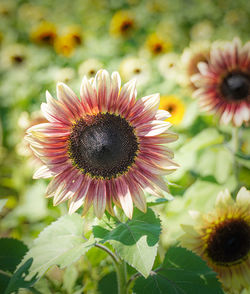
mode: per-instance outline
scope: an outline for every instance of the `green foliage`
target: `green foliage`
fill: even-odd
[[[117,294],[117,280],[116,273],[114,272],[112,272],[106,275],[99,281],[98,286],[98,290],[100,294]]]
[[[171,247],[166,254],[164,261],[161,267],[151,273],[147,279],[141,277],[136,280],[134,289],[132,290],[137,294],[160,294],[164,293],[173,294],[197,294],[201,293],[206,294],[224,294],[216,277],[216,273],[211,270],[201,258],[186,249],[178,247]]]
[[[5,294],[17,293],[18,290],[22,288],[29,288],[33,286],[37,279],[36,280],[36,276],[34,276],[29,280],[26,279],[28,275],[28,272],[33,260],[31,259],[33,258],[28,258],[25,263],[20,267],[18,269],[13,275],[10,280],[6,289],[4,293]],[[34,292],[37,293],[37,291]]]
[[[4,238],[0,239],[0,269],[4,271],[7,271],[13,273],[27,251],[28,249],[27,247],[22,241],[14,239],[8,238]]]
[[[94,237],[98,239],[101,243],[109,242],[117,252],[117,254],[129,264],[138,270],[144,277],[148,276],[152,268],[157,251],[158,243],[161,230],[160,222],[159,218],[155,216],[154,212],[149,207],[146,214],[143,213],[136,209],[133,216],[133,219],[129,220],[125,223],[117,223],[111,230],[103,226],[94,226],[93,231]]]
[[[77,260],[83,255],[92,247],[94,246],[95,242],[92,237],[88,240],[86,240],[83,235],[83,220],[77,213],[72,215],[67,215],[63,216],[42,231],[39,236],[34,242],[24,259],[23,262],[27,261],[31,257],[34,261],[30,270],[29,276],[32,276],[36,274],[40,277],[53,265],[57,265],[63,268],[70,265]]]
[[[183,152],[193,152],[198,151],[205,148],[216,144],[220,144],[223,142],[224,138],[216,129],[212,128],[207,128],[202,131],[194,137],[180,149]]]

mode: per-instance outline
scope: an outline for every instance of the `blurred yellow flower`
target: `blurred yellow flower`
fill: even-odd
[[[113,16],[111,20],[110,27],[110,34],[117,37],[121,36],[125,37],[128,36],[135,27],[135,21],[134,17],[132,13],[128,11],[121,10],[121,11],[116,12]]]
[[[44,21],[40,23],[39,24],[39,25],[34,27],[31,32],[31,40],[36,43],[38,44],[45,45],[53,45],[54,42],[56,37],[57,37],[57,33],[56,26],[52,23]]]
[[[65,31],[64,36],[67,36],[68,38],[72,38],[72,39],[75,43],[77,45],[81,45],[83,41],[82,30],[82,28],[80,26],[76,25],[72,25],[68,27],[67,27]]]
[[[71,57],[73,54],[75,50],[76,43],[74,39],[73,39],[71,35],[66,35],[64,36],[60,36],[55,39],[54,46],[55,51],[60,55],[62,55],[66,57]]]
[[[153,33],[148,36],[146,43],[146,45],[149,51],[154,55],[156,55],[170,51],[172,48],[172,43],[169,41],[160,36],[156,33]]]
[[[166,120],[176,125],[180,124],[183,118],[185,111],[185,107],[182,101],[177,96],[173,95],[167,95],[165,96],[161,96],[160,98],[160,102],[159,109],[165,110],[169,112],[171,115],[171,117]]]

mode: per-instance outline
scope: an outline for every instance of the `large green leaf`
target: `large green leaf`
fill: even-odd
[[[3,238],[1,239],[0,240],[0,269],[4,271],[14,272],[17,266],[21,261],[23,257],[28,250],[28,247],[21,241],[16,239],[8,238]]]
[[[72,215],[66,215],[60,218],[42,231],[37,239],[35,240],[33,245],[28,252],[24,259],[24,263],[28,259],[32,257],[34,260],[30,270],[30,277],[38,272],[38,277],[42,276],[49,268],[51,266],[56,264],[62,268],[68,266],[77,260],[91,248],[95,243],[95,242],[92,236],[88,241],[83,238],[83,220],[77,213]]]
[[[153,211],[148,207],[147,213],[143,213],[136,209],[134,213],[133,219],[129,220],[125,223],[117,223],[111,230],[103,226],[94,226],[93,231],[95,238],[99,239],[103,243],[108,241],[114,248],[119,256],[129,264],[140,272],[143,276],[147,277],[151,270],[156,256],[158,243],[161,230],[160,221],[155,215]]]
[[[224,293],[220,287],[220,284],[216,277],[216,273],[211,270],[202,259],[193,253],[183,248],[177,247],[172,247],[167,251],[162,267],[151,274],[147,279],[140,277],[136,282],[133,291],[137,294],[162,294],[166,293],[171,294],[212,294],[222,294]]]
[[[32,258],[29,259],[20,267],[18,269],[13,275],[11,278],[5,291],[4,294],[8,294],[17,293],[18,289],[25,288],[29,288],[33,286],[33,284],[37,281],[36,276],[33,277],[29,280],[25,279],[27,278],[28,271],[32,263]]]
[[[185,153],[188,152],[197,151],[216,144],[220,144],[223,143],[224,137],[215,129],[211,128],[207,128],[194,137],[181,148],[180,150]]]

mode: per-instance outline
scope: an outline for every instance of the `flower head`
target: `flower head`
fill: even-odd
[[[163,94],[160,99],[160,103],[159,108],[167,111],[172,115],[166,120],[174,124],[178,124],[181,123],[182,120],[184,115],[185,109],[183,102],[176,96],[174,95],[168,95],[164,96]]]
[[[214,269],[217,273],[226,290],[231,288],[236,291],[249,287],[250,273],[250,192],[243,187],[238,193],[235,202],[231,197],[228,190],[220,193],[217,198],[216,207],[213,211],[207,214],[201,214],[195,211],[191,212],[191,214],[195,220],[195,225],[181,225],[185,233],[181,238],[181,245],[195,252],[207,261],[208,265]]]
[[[66,57],[71,57],[75,51],[76,43],[74,39],[71,35],[62,35],[64,36],[60,36],[55,39],[54,46],[55,50],[57,53]]]
[[[123,10],[120,10],[113,15],[110,25],[110,33],[115,36],[118,37],[120,36],[125,37],[129,36],[132,30],[134,29],[135,25],[135,20],[133,15],[131,12]]]
[[[174,153],[162,145],[176,140],[178,136],[168,131],[171,123],[163,121],[169,116],[168,112],[158,109],[160,99],[158,94],[152,95],[136,100],[135,81],[130,81],[121,88],[120,77],[115,71],[111,76],[104,70],[99,70],[94,79],[83,78],[79,100],[70,88],[60,82],[57,87],[57,101],[47,92],[47,103],[43,103],[41,108],[49,123],[41,124],[30,128],[27,132],[27,139],[30,143],[32,148],[37,155],[44,162],[44,166],[35,173],[34,178],[46,178],[54,176],[48,187],[47,192],[48,197],[54,196],[54,206],[69,199],[69,213],[73,212],[83,205],[83,214],[85,214],[93,203],[95,215],[101,219],[105,209],[113,215],[113,204],[122,208],[127,216],[131,218],[133,211],[133,202],[141,211],[146,211],[146,202],[143,191],[145,189],[156,195],[164,195],[168,190],[162,176],[170,173],[178,167],[172,160]]]
[[[119,70],[120,73],[123,80],[127,81],[131,79],[136,79],[138,85],[143,85],[149,82],[150,78],[150,67],[147,61],[142,58],[132,57],[128,57],[124,59],[123,59],[120,65]]]
[[[249,55],[250,49],[250,41],[243,46],[242,47],[240,40],[236,38],[232,43],[227,43],[224,48],[218,47],[213,47],[210,53],[210,59],[208,63],[199,63],[198,66],[200,72],[192,77],[192,81],[198,89],[194,93],[195,97],[199,98],[202,107],[207,110],[217,113],[220,117],[222,122],[226,124],[232,121],[234,125],[241,126],[243,122],[248,122],[250,118],[250,59]]]
[[[53,45],[54,41],[57,36],[57,31],[55,25],[52,23],[44,21],[42,21],[39,25],[33,28],[31,32],[31,39],[36,43],[42,45]]]
[[[171,50],[172,48],[172,44],[171,42],[166,40],[157,34],[155,33],[148,35],[148,37],[146,43],[148,50],[154,55],[158,55],[162,53],[164,53]]]
[[[194,89],[196,88],[195,86],[190,79],[195,74],[199,73],[199,70],[197,66],[199,62],[203,62],[208,63],[209,57],[209,50],[210,46],[209,42],[201,41],[199,42],[192,42],[189,47],[185,48],[185,49],[182,54],[181,59],[181,63],[183,70],[184,68],[183,84],[190,86]]]
[[[26,63],[27,59],[27,51],[24,45],[22,45],[17,43],[15,44],[9,45],[4,48],[1,53],[0,58],[1,65],[5,68],[12,67],[20,67]]]
[[[83,76],[86,75],[88,79],[89,78],[95,77],[96,74],[103,66],[102,62],[97,59],[91,58],[84,61],[84,62],[79,65],[78,72],[80,76]]]
[[[72,38],[73,42],[75,42],[76,45],[81,45],[83,41],[82,30],[80,26],[74,25],[70,25],[72,26],[67,27],[64,34],[65,35],[69,38]]]

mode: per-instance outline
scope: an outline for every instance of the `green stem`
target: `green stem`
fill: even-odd
[[[239,167],[238,163],[236,159],[236,153],[238,152],[239,148],[239,128],[235,127],[234,127],[232,131],[232,142],[233,160],[233,165],[236,178],[237,184],[237,186],[235,192],[238,190],[239,182]]]
[[[105,246],[100,244],[95,244],[95,246],[106,252],[108,254],[109,254],[112,259],[113,260],[117,276],[118,292],[118,294],[127,294],[127,279],[126,264],[125,262],[120,260],[112,251]]]

